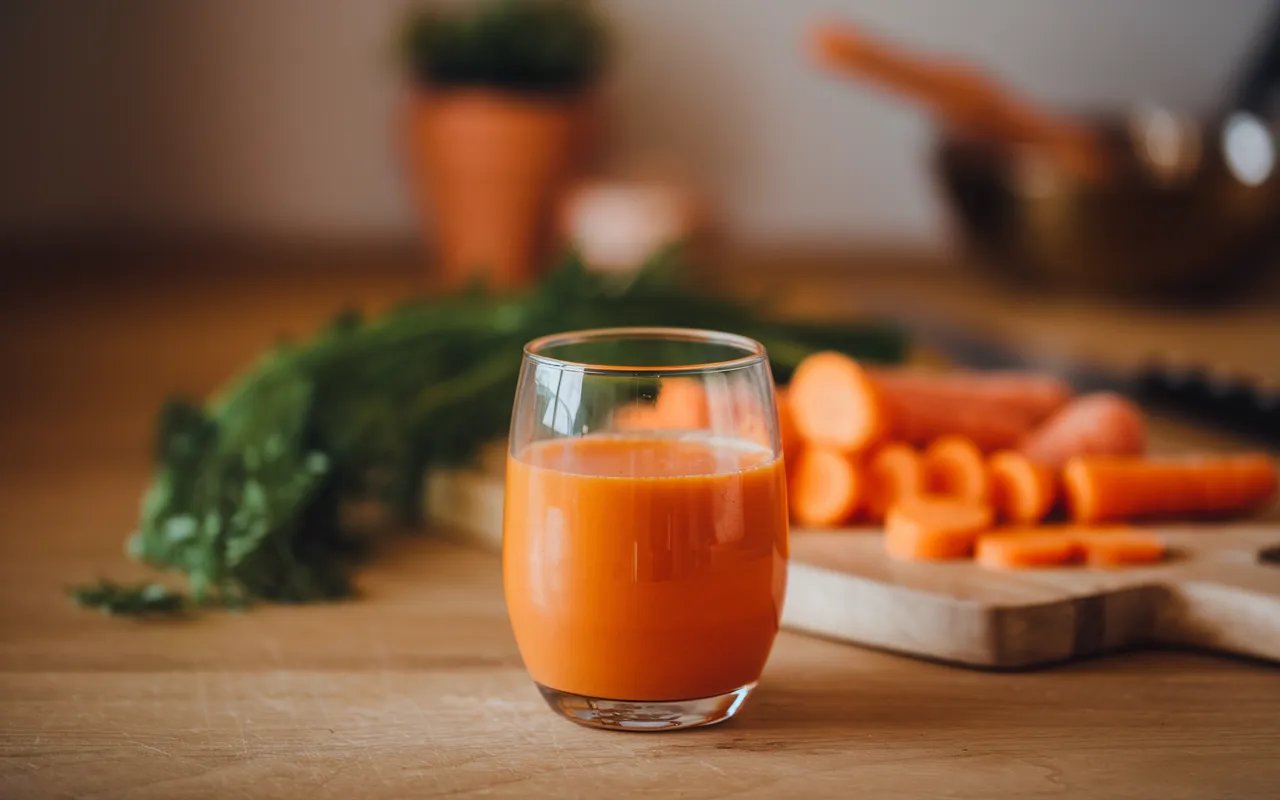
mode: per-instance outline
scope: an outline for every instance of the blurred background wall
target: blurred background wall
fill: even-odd
[[[108,0],[4,0],[0,5],[0,234],[11,237],[198,234],[238,237],[374,239],[414,236],[413,216],[398,168],[396,113],[403,85],[392,56],[392,39],[405,2],[396,0]],[[611,158],[619,167],[652,161],[673,162],[703,186],[732,242],[745,246],[880,245],[934,248],[946,238],[924,157],[930,133],[922,116],[892,100],[817,72],[802,53],[802,31],[819,16],[843,15],[905,42],[975,58],[1043,99],[1079,108],[1112,108],[1138,97],[1197,111],[1212,109],[1274,0],[606,0],[602,5],[618,27],[617,59],[609,87]]]

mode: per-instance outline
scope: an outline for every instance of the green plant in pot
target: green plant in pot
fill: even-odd
[[[591,92],[605,65],[608,48],[604,25],[586,0],[487,0],[445,10],[422,7],[410,13],[403,30],[402,57],[414,88],[409,124],[411,180],[418,197],[425,228],[433,228],[439,270],[446,285],[462,285],[479,277],[496,287],[520,286],[534,277],[537,264],[545,263],[552,210],[559,195],[584,162],[591,147]]]

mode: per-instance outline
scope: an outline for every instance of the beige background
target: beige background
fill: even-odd
[[[397,0],[103,0],[92,2],[5,0],[0,13],[0,232],[21,235],[112,231],[139,232],[191,231],[253,235],[360,237],[402,236],[414,230],[392,143],[400,86],[388,43],[404,3]],[[610,82],[615,160],[623,165],[658,158],[674,161],[706,188],[732,237],[743,244],[842,244],[872,240],[936,247],[945,231],[923,161],[930,137],[926,122],[915,111],[812,71],[798,45],[805,24],[824,14],[844,15],[921,47],[936,47],[980,59],[1023,88],[1056,102],[1083,107],[1111,107],[1142,97],[1192,109],[1210,108],[1273,6],[1269,0],[612,0],[602,4],[619,25],[618,60]]]

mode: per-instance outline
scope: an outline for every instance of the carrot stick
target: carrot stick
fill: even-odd
[[[1012,569],[1057,566],[1076,560],[1082,556],[1082,547],[1070,531],[1059,528],[1028,527],[1024,528],[1005,529],[992,533],[983,534],[978,537],[975,549],[975,558],[981,566],[996,569]]]
[[[924,452],[923,459],[928,491],[977,503],[988,503],[991,498],[991,480],[982,452],[972,441],[963,437],[951,435],[936,439]]]
[[[923,461],[919,453],[909,445],[901,442],[893,442],[878,447],[867,461],[865,471],[867,490],[866,507],[870,518],[877,521],[883,520],[890,507],[901,498],[925,493],[925,473]]]
[[[1050,467],[1061,467],[1071,457],[1079,455],[1141,455],[1145,450],[1145,425],[1142,411],[1129,400],[1113,393],[1098,393],[1078,398],[1048,420],[1025,439],[1020,448],[1029,457]]]
[[[885,527],[885,549],[894,558],[930,560],[968,557],[972,552],[977,535],[992,525],[992,512],[989,506],[957,499],[924,495],[919,495],[900,499],[887,513]]]
[[[790,472],[788,484],[788,501],[792,517],[799,524],[817,527],[833,527],[845,523],[856,513],[862,493],[862,477],[855,462],[844,453],[816,448],[808,448],[803,451]]]
[[[1156,517],[1242,514],[1259,509],[1273,498],[1277,485],[1277,465],[1268,455],[1257,455],[1156,459],[1115,456],[1078,456],[1068,462],[1063,473],[1064,488],[1072,516],[1077,521],[1088,522]]]
[[[1000,451],[989,457],[987,463],[992,489],[992,499],[999,517],[1010,522],[1025,524],[1038,522],[1048,514],[1056,499],[1057,477],[1054,471],[1015,451]]]
[[[797,367],[788,390],[792,414],[798,432],[808,444],[849,454],[864,450],[884,438],[888,425],[880,397],[872,384],[855,361],[841,353],[824,352],[810,355]]]
[[[907,398],[920,400],[936,407],[980,406],[1002,411],[1005,415],[1027,420],[1031,425],[1042,421],[1066,405],[1072,395],[1069,385],[1056,377],[1032,372],[1000,371],[981,372],[973,371],[943,371],[914,368],[877,368],[868,372],[883,396],[896,400]]]

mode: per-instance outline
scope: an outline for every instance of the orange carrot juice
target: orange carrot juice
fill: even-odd
[[[591,436],[537,442],[508,458],[504,526],[504,577],[507,605],[520,651],[532,678],[545,687],[589,697],[639,701],[668,701],[713,697],[757,681],[777,632],[783,597],[788,534],[783,465],[769,450],[754,445],[707,438],[662,438],[653,434]]]

